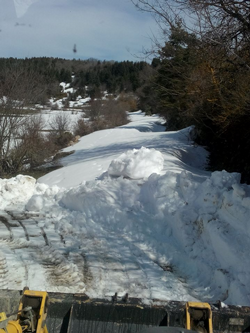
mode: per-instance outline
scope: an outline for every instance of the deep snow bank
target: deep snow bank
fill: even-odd
[[[115,178],[108,176],[101,180],[85,183],[69,190],[63,190],[56,187],[50,188],[45,185],[38,184],[36,189],[33,183],[32,190],[36,192],[27,202],[28,196],[24,195],[23,200],[26,205],[26,209],[46,214],[60,215],[58,228],[68,230],[70,224],[77,230],[84,228],[86,233],[91,222],[93,232],[99,232],[100,229],[128,237],[132,243],[138,242],[138,248],[159,264],[171,266],[178,274],[184,278],[190,289],[190,294],[197,299],[214,301],[220,299],[229,304],[249,304],[249,279],[250,269],[248,263],[248,249],[250,245],[250,229],[248,219],[250,215],[250,186],[240,184],[240,175],[236,173],[215,172],[209,177],[198,177],[187,171],[179,173],[169,171],[162,175],[153,173],[142,181],[127,179],[123,177],[124,172],[121,167],[120,178],[117,169]],[[137,155],[129,152],[123,154],[119,160],[131,166],[131,158],[136,165]],[[18,177],[22,180],[22,186],[30,188],[31,179]],[[164,299],[164,290],[158,291]],[[75,212],[81,213],[76,221]],[[136,168],[132,168],[135,172],[136,177],[139,177]],[[157,152],[152,150],[152,157]],[[153,171],[151,164],[148,169]],[[145,176],[145,169],[141,175]],[[18,194],[20,200],[20,190]]]
[[[0,185],[1,198],[0,209],[18,208],[44,216],[43,230],[58,233],[59,238],[65,240],[66,254],[68,259],[84,249],[84,257],[88,262],[91,279],[86,285],[85,292],[91,297],[105,297],[112,294],[116,291],[122,295],[127,292],[133,297],[185,300],[197,299],[205,301],[215,301],[219,299],[230,304],[250,305],[249,267],[248,252],[250,244],[250,186],[240,184],[240,175],[236,173],[216,172],[211,174],[195,168],[197,161],[192,159],[196,152],[202,156],[202,149],[195,149],[187,135],[188,130],[166,133],[150,133],[123,128],[115,131],[118,145],[109,145],[114,135],[114,131],[103,131],[85,139],[90,148],[87,153],[87,161],[80,158],[86,155],[84,148],[84,140],[79,144],[78,153],[69,157],[68,162],[73,166],[78,165],[81,174],[93,175],[91,180],[77,179],[77,187],[65,188],[37,183],[31,178],[19,176],[9,180],[1,180]],[[73,180],[77,176],[67,168],[64,174],[66,183],[70,185],[70,176]],[[62,175],[62,169],[53,174],[57,181]],[[93,173],[89,165],[98,166]],[[128,133],[133,134],[129,142]],[[142,148],[142,141],[147,148]]]
[[[152,258],[161,257],[162,262],[176,268],[194,288],[192,293],[195,297],[213,301],[220,299],[230,304],[249,304],[249,288],[248,284],[250,271],[248,263],[248,249],[250,245],[250,229],[248,220],[250,215],[250,186],[240,185],[240,175],[235,173],[231,174],[224,171],[220,172],[214,172],[211,176],[199,181],[190,173],[184,171],[179,174],[168,172],[164,175],[153,174],[140,186],[136,183],[123,178],[113,179],[106,179],[95,184],[86,184],[73,189],[63,194],[60,205],[71,210],[76,210],[82,213],[85,220],[92,219],[111,231],[129,234],[133,239],[140,240],[146,248],[150,248],[149,254]]]
[[[248,264],[248,249],[250,245],[250,232],[249,221],[250,207],[249,203],[250,195],[250,187],[246,185],[240,185],[240,175],[236,173],[215,172],[205,180],[199,181],[190,173],[184,171],[180,174],[168,172],[162,176],[153,174],[142,187],[139,196],[139,200],[143,210],[152,216],[157,223],[161,223],[163,228],[165,227],[170,237],[166,237],[166,242],[172,239],[178,243],[178,252],[171,252],[172,263],[194,281],[198,282],[197,289],[202,285],[204,289],[202,292],[204,297],[222,299],[231,304],[249,304],[248,276],[250,272]]]

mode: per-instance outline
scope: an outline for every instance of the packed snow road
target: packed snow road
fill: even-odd
[[[187,296],[187,286],[183,283],[182,279],[174,274],[171,266],[165,265],[149,258],[147,254],[135,244],[130,241],[129,237],[113,232],[106,232],[98,233],[95,237],[94,233],[88,234],[84,232],[58,232],[55,227],[55,219],[36,214],[13,211],[2,211],[0,217],[0,249],[1,253],[0,262],[0,289],[21,289],[27,285],[34,290],[39,286],[48,291],[71,292],[86,292],[90,295],[110,297],[117,291],[123,296],[127,293],[137,297],[142,297],[146,299],[161,298],[161,292],[157,290],[161,285],[159,278],[167,282],[164,290],[170,299],[174,293],[185,300]],[[156,289],[156,293],[151,292]]]
[[[0,288],[21,289],[26,285],[33,289],[77,293],[85,292],[89,297],[112,297],[116,292],[122,297],[127,293],[132,297],[143,298],[145,303],[154,300],[194,300],[213,301],[220,300],[230,304],[250,305],[248,251],[250,244],[250,229],[248,221],[250,210],[250,186],[240,184],[240,175],[224,171],[211,173],[204,171],[207,151],[194,145],[190,136],[192,128],[176,132],[165,132],[158,117],[145,117],[141,112],[131,114],[131,123],[119,128],[97,132],[84,137],[74,147],[75,153],[63,159],[64,167],[44,176],[37,183],[33,178],[21,175],[11,179],[0,179]]]

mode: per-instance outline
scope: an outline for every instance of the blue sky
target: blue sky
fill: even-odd
[[[142,48],[150,49],[152,33],[157,34],[157,29],[153,18],[149,14],[138,12],[130,0],[0,0],[0,57],[29,57],[50,56],[55,57],[84,59],[91,58],[96,58],[102,60],[114,60],[118,61],[127,60],[137,61],[142,54]],[[76,43],[77,53],[73,53],[73,47]]]

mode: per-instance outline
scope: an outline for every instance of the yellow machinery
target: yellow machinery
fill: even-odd
[[[47,326],[50,333],[57,333],[61,332],[74,333],[115,332],[138,332],[141,328],[143,333],[193,333],[197,332],[206,333],[219,332],[229,332],[233,333],[246,332],[250,332],[250,307],[243,306],[239,307],[229,305],[225,307],[219,302],[210,307],[209,303],[195,302],[183,303],[185,302],[171,301],[165,302],[161,305],[151,306],[143,305],[140,299],[126,298],[127,299],[117,297],[116,301],[104,299],[90,299],[86,294],[69,294],[53,293],[48,311],[48,294],[44,292],[25,290],[20,301],[20,291],[3,290],[0,294],[1,306],[7,307],[12,311],[17,310],[17,304],[19,304],[18,312],[10,317],[4,313],[0,313],[0,333],[48,333]]]
[[[45,322],[47,316],[48,302],[48,296],[47,292],[37,291],[32,291],[25,288],[23,295],[20,302],[16,320],[9,320],[4,312],[0,313],[0,333],[23,333],[21,332],[30,333],[48,333],[47,328]]]
[[[45,323],[47,315],[48,305],[48,296],[47,292],[39,291],[32,291],[27,288],[25,288],[19,304],[16,320],[10,320],[4,312],[0,313],[0,333],[48,333],[48,331]],[[181,332],[186,333],[188,332],[213,333],[212,320],[212,313],[210,305],[208,303],[194,302],[187,302],[185,306],[185,321],[186,329],[175,327],[154,327],[143,330],[147,333],[158,332],[178,333]]]
[[[203,333],[211,333],[213,332],[212,319],[212,313],[210,305],[208,303],[196,302],[187,302],[186,305],[186,329],[195,331]]]
[[[210,305],[208,303],[196,302],[187,302],[185,306],[185,321],[186,329],[182,328],[183,327],[164,326],[144,328],[140,333],[194,333],[198,332],[203,333],[213,333],[212,320],[212,314]]]
[[[25,288],[21,299],[19,305],[15,320],[11,320],[4,312],[0,313],[0,333],[48,333],[48,331],[45,322],[47,317],[48,307],[48,296],[47,292],[39,291],[32,291],[27,288]],[[181,333],[193,333],[197,332],[204,333],[213,333],[212,320],[212,313],[210,305],[208,303],[194,302],[187,302],[185,306],[185,319],[183,325],[185,321],[186,328],[166,326],[148,328],[143,330],[142,333],[158,333]],[[85,332],[85,330],[79,330],[74,328],[74,318],[73,318],[70,325],[68,325],[67,332]],[[72,308],[70,312],[72,315]],[[15,316],[13,314],[9,316]],[[77,323],[79,321],[78,317]]]

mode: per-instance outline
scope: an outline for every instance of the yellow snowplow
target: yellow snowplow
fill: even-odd
[[[5,312],[0,313],[0,333],[20,333],[25,332],[44,333],[48,333],[47,328],[45,323],[47,315],[48,307],[48,296],[47,292],[39,291],[32,291],[27,288],[24,289],[23,295],[20,301],[16,319],[11,321],[8,317],[13,317],[14,314],[7,316]]]
[[[150,305],[145,305],[142,300],[137,298],[123,297],[116,294],[108,299],[91,299],[85,294],[73,294],[53,293],[25,290],[20,300],[20,291],[1,290],[0,295],[0,306],[2,310],[14,312],[18,308],[14,319],[4,313],[0,313],[0,333],[6,332],[11,333],[122,333],[191,333],[195,332],[206,333],[219,333],[224,332],[237,333],[250,333],[250,307],[226,306],[220,302],[213,304],[194,302],[187,302],[152,300]],[[48,304],[48,293],[50,300]]]

